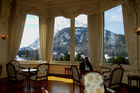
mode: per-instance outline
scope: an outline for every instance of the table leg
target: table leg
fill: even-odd
[[[27,93],[30,93],[30,79],[27,79]]]

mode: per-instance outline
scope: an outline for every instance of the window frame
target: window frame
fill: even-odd
[[[105,12],[116,7],[121,6],[122,9],[122,4],[115,6],[104,11],[103,14],[103,53],[102,51],[103,55],[103,63],[100,64],[103,65],[106,67],[111,65],[113,63],[110,63],[106,61],[105,61],[104,48],[105,48],[104,45],[104,40],[105,26]],[[120,64],[125,67],[126,65],[128,67],[130,65],[130,61],[129,64]],[[125,28],[124,30],[124,37],[125,35]],[[122,12],[122,18],[123,16],[123,10]],[[124,21],[123,23],[124,26]],[[121,20],[123,21],[125,20]],[[127,49],[127,46],[126,47]],[[119,56],[119,55],[118,54],[118,56]],[[129,61],[129,58],[128,59]]]
[[[72,18],[70,20],[70,61],[57,61],[53,60],[53,58],[51,58],[52,60],[51,61],[52,65],[53,63],[56,64],[54,63],[58,64],[56,63],[62,64],[66,64],[64,63],[68,64],[66,63],[71,64],[78,64],[82,62],[80,61],[75,61],[75,22],[76,17]],[[72,31],[72,27],[74,27],[74,30],[73,28],[74,31]],[[52,57],[53,57],[53,53],[52,53]],[[81,15],[80,13],[79,15]],[[51,51],[53,52],[53,50]],[[71,52],[72,50],[72,54]],[[86,15],[86,14],[85,13],[85,15]],[[88,25],[88,22],[87,23]],[[88,29],[88,26],[87,27]],[[71,34],[71,32],[72,32],[72,33]],[[74,36],[73,37],[73,35],[74,35]],[[74,38],[71,38],[72,37]]]
[[[17,57],[15,59],[20,62],[22,63],[26,63],[26,62],[30,63],[35,62],[33,63],[40,62],[42,60],[40,59],[39,58],[41,58],[41,54],[40,56],[38,52],[37,56],[38,54],[38,59],[39,60],[33,60],[35,59],[29,60],[18,60]],[[27,16],[32,16],[37,17],[38,21],[38,36],[39,34],[39,16],[31,14],[26,14],[26,17],[23,31],[24,34],[24,31],[27,19]],[[20,49],[20,46],[18,50],[16,57],[17,56]],[[21,41],[22,43],[23,33],[22,35]],[[39,51],[40,53],[40,44],[39,46]],[[38,39],[40,43],[39,36],[38,38]],[[33,44],[37,39],[32,43]],[[21,47],[21,42],[20,45]],[[31,44],[30,43],[30,45],[31,45]],[[29,46],[29,45],[28,44],[28,46]],[[23,46],[23,48],[24,48],[24,47]]]

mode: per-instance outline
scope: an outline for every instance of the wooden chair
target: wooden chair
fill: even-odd
[[[44,84],[44,81],[48,80],[48,76],[49,68],[49,64],[48,63],[45,63],[41,64],[37,66],[37,70],[36,75],[32,76],[31,77],[30,79],[34,81],[43,81],[43,84]],[[44,85],[43,85],[43,86],[44,86]]]
[[[120,88],[122,80],[124,69],[122,67],[118,67],[118,68],[113,69],[112,73],[111,71],[110,79],[106,79],[105,82],[105,83],[107,87],[112,89],[116,89]]]
[[[80,75],[77,67],[73,65],[71,67],[72,72],[73,84],[73,93],[74,93],[75,87],[75,85],[78,86],[80,91],[78,92],[81,93],[82,93],[82,78],[81,80]]]
[[[11,64],[13,63],[10,63],[6,64],[6,67],[8,76],[8,80],[12,80],[17,81],[26,80],[26,78],[24,74],[22,73],[18,73],[20,72],[16,71],[16,69],[15,65]]]
[[[23,73],[22,70],[23,69],[25,68],[23,66],[22,68],[17,60],[12,60],[8,62],[12,64],[16,67],[15,68],[16,72],[21,73]]]
[[[104,77],[106,79],[110,79],[110,76],[113,70],[114,69],[119,67],[123,67],[119,64],[114,63],[112,64],[111,65],[108,71],[103,71]]]
[[[69,78],[72,78],[72,72],[71,68],[65,68],[65,76]]]

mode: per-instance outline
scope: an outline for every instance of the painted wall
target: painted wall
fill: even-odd
[[[54,74],[58,74],[65,75],[65,68],[70,68],[72,64],[67,65],[63,64],[51,64],[50,66],[49,73]],[[78,69],[79,67],[79,65],[77,64]]]
[[[6,40],[0,39],[0,63],[2,66],[3,67],[1,77],[6,77],[7,76],[6,71],[5,65],[7,62],[7,57],[8,59],[7,54],[8,40],[7,38]],[[6,27],[4,26],[8,25],[1,22],[0,23],[0,34],[3,33],[8,33],[6,31]]]
[[[0,34],[5,33],[7,34],[8,30],[8,26],[9,12],[10,8],[9,5],[11,0],[3,0],[2,5],[2,13],[0,15]],[[3,67],[1,77],[0,78],[2,78],[7,77],[6,68],[6,66],[5,66],[7,62],[8,58],[7,54],[8,56],[7,52],[8,54],[8,49],[7,51],[8,47],[8,40],[9,38],[5,40],[1,39],[0,40],[0,63],[2,66]]]
[[[49,73],[51,74],[55,74],[64,75],[65,73],[65,68],[70,68],[71,66],[72,65],[76,65],[79,69],[79,63],[77,64],[76,62],[75,64],[71,63],[70,65],[70,63],[66,63],[65,62],[61,63],[57,64],[59,63],[51,63],[49,67]],[[20,66],[27,68],[30,66],[32,68],[37,67],[41,62],[40,61],[36,61],[32,62],[33,61],[30,61],[26,62],[20,62]]]

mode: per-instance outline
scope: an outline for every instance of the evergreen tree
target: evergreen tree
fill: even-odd
[[[64,61],[63,57],[61,55],[59,58],[59,61]]]
[[[64,55],[64,61],[70,61],[70,56],[67,51]]]
[[[79,52],[76,56],[75,61],[83,61],[83,56],[82,58],[80,53]]]

